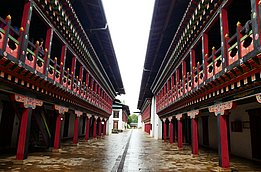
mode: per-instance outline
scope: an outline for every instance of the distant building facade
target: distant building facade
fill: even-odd
[[[124,131],[126,129],[127,129],[128,116],[130,115],[129,107],[128,106],[121,103],[120,100],[116,99],[115,99],[112,106],[112,113],[110,117],[109,118],[109,132],[110,134],[114,132],[116,133]]]

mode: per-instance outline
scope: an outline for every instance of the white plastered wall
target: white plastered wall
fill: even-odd
[[[230,137],[231,153],[235,155],[250,159],[252,159],[252,155],[251,138],[250,128],[244,128],[243,126],[242,132],[232,132],[230,127]],[[239,120],[243,122],[249,122],[249,117],[248,112],[245,111],[249,109],[261,108],[261,104],[257,103],[259,102],[253,102],[255,103],[250,103],[238,106],[234,109],[231,111],[230,118],[230,125],[232,121]]]

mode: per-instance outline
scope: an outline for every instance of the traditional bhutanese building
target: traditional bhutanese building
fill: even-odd
[[[179,0],[175,1],[169,0],[164,1],[156,0],[151,26],[150,33],[139,95],[138,106],[147,123],[151,124],[149,131],[151,136],[158,139],[163,139],[170,143],[177,142],[181,150],[183,143],[191,144],[193,154],[198,154],[198,145],[218,150],[219,158],[219,165],[224,168],[229,167],[229,158],[230,154],[253,160],[261,160],[261,138],[259,134],[261,123],[261,82],[260,78],[261,68],[261,41],[260,36],[261,2],[257,0]],[[150,115],[147,114],[148,103],[147,99],[151,99]]]
[[[116,99],[113,101],[112,110],[112,115],[110,117],[108,123],[109,121],[109,134],[114,133],[122,132],[127,129],[128,117],[130,114],[129,106],[126,105],[121,102],[120,100]]]
[[[101,1],[89,0],[70,0],[3,0],[0,6],[0,126],[0,152],[16,152],[16,159],[21,160],[27,158],[28,152],[35,149],[52,147],[59,150],[61,140],[70,139],[76,144],[79,136],[84,136],[86,140],[107,134],[108,129],[107,122],[112,110],[112,103],[117,94],[125,94],[123,85],[105,16],[104,10]]]

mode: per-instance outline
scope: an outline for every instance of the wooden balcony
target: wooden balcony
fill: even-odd
[[[24,29],[22,28],[18,31],[11,26],[11,17],[7,16],[5,20],[0,17],[0,66],[1,78],[7,81],[7,85],[13,84],[16,88],[20,88],[21,90],[12,89],[12,92],[20,92],[27,89],[27,95],[31,89],[31,94],[34,96],[46,95],[62,102],[65,102],[88,109],[97,113],[110,115],[112,108],[112,99],[98,91],[95,91],[73,73],[69,69],[65,71],[64,68],[63,63],[57,64],[57,58],[51,59],[48,55],[48,50],[40,48],[39,42],[34,43],[29,41],[27,35],[24,34]]]
[[[242,92],[250,87],[243,87],[254,82],[260,77],[261,67],[261,50],[259,44],[255,45],[254,40],[261,40],[259,35],[254,36],[253,34],[251,21],[249,21],[243,26],[238,22],[237,28],[237,32],[229,38],[226,34],[225,41],[225,46],[217,47],[217,49],[213,46],[211,55],[205,55],[206,61],[202,64],[199,63],[192,67],[192,72],[187,72],[181,75],[183,76],[166,94],[157,94],[157,101],[156,105],[158,114],[165,114],[175,110],[175,111],[191,105],[194,105],[200,102],[207,102],[206,100],[219,96],[219,98],[225,97],[229,95],[236,94],[235,90],[240,87]],[[253,84],[257,86],[259,84]]]

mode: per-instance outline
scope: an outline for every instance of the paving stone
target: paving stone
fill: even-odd
[[[80,139],[79,144],[73,145],[69,142],[63,143],[60,150],[57,152],[50,151],[46,152],[38,152],[30,153],[27,159],[19,164],[15,163],[15,156],[5,157],[0,157],[0,171],[30,171],[34,172],[49,171],[75,171],[79,172],[84,171],[106,172],[117,171],[121,163],[123,163],[122,171],[133,172],[160,172],[169,171],[173,172],[178,171],[190,172],[225,171],[261,171],[261,166],[255,164],[248,160],[232,157],[230,162],[231,168],[224,170],[218,166],[218,157],[217,153],[209,150],[201,149],[199,151],[199,155],[195,156],[191,154],[191,147],[188,145],[183,145],[183,149],[179,150],[176,143],[170,144],[160,140],[156,140],[150,137],[139,129],[136,130],[128,131],[115,135],[115,133],[102,139],[97,139],[86,142],[84,139]],[[131,137],[125,157],[123,153],[130,134]]]

